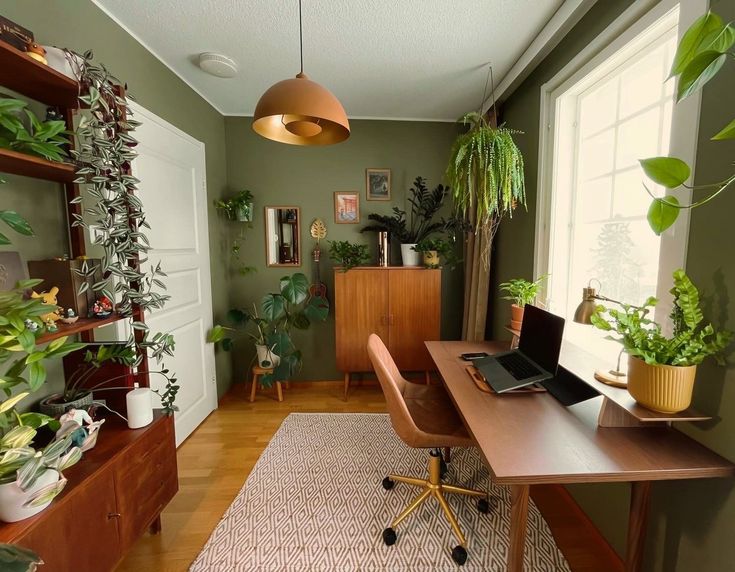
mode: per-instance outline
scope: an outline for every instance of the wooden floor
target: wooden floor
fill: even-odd
[[[177,450],[180,491],[162,514],[162,533],[154,536],[148,535],[139,540],[118,568],[118,572],[138,572],[142,571],[171,572],[186,571],[203,546],[224,512],[234,499],[257,460],[286,416],[292,412],[385,412],[385,403],[379,387],[373,384],[351,388],[349,402],[342,400],[343,382],[317,382],[313,383],[292,383],[290,389],[284,391],[284,401],[280,403],[260,391],[253,404],[247,402],[246,387],[238,383],[221,401],[219,407]],[[575,572],[597,572],[622,570],[619,559],[580,514],[571,509],[566,499],[555,493],[552,488],[534,487],[533,496],[550,525],[559,546]]]

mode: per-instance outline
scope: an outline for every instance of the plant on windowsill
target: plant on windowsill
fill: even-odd
[[[720,72],[727,60],[735,58],[735,26],[731,23],[726,23],[716,14],[709,12],[694,22],[684,35],[679,43],[669,77],[678,77],[677,98],[679,102],[695,93]],[[684,205],[673,195],[668,194],[664,197],[656,197],[644,183],[644,188],[653,199],[647,214],[649,225],[658,236],[676,222],[681,209],[692,209],[706,204],[735,183],[735,173],[717,183],[690,186],[686,183],[692,173],[689,164],[675,157],[653,157],[639,161],[649,179],[669,190],[681,187],[695,191],[702,191],[706,196]],[[710,139],[716,141],[735,140],[735,118]]]
[[[454,267],[457,263],[454,249],[451,243],[442,238],[427,238],[420,241],[413,247],[413,251],[423,254],[423,262],[425,267],[435,269],[441,267],[441,259],[444,259],[446,263],[449,267]]]
[[[392,239],[396,238],[400,241],[402,257],[404,266],[420,266],[419,255],[413,248],[416,244],[443,229],[445,221],[438,222],[433,220],[435,216],[443,205],[446,197],[450,193],[450,188],[440,184],[431,191],[427,188],[425,179],[419,176],[415,180],[410,190],[409,202],[412,208],[408,212],[398,207],[393,207],[393,215],[369,214],[367,218],[375,223],[362,228],[360,232],[373,231],[387,231]]]
[[[345,272],[357,266],[364,264],[370,260],[368,245],[352,243],[348,241],[329,241],[329,254],[331,259],[341,266],[341,271]]]
[[[499,289],[507,294],[503,299],[512,301],[511,308],[511,328],[518,331],[521,329],[525,306],[534,302],[542,285],[549,275],[547,274],[537,278],[535,281],[530,282],[522,278],[515,278],[500,284]]]
[[[309,281],[303,273],[297,273],[280,279],[279,292],[266,294],[261,301],[260,312],[254,307],[253,313],[240,309],[233,309],[228,312],[228,319],[234,326],[215,325],[207,336],[207,342],[221,345],[225,351],[231,351],[238,337],[245,335],[255,342],[259,366],[274,370],[261,377],[262,384],[269,388],[275,381],[288,381],[302,367],[302,353],[296,347],[291,336],[293,329],[307,330],[313,322],[326,320],[329,310],[329,303],[325,298],[309,295]],[[247,332],[246,328],[252,323],[256,331]]]
[[[600,304],[592,316],[592,323],[599,329],[616,334],[607,337],[621,343],[629,357],[628,374],[628,390],[637,402],[652,410],[665,413],[674,413],[685,410],[691,403],[697,365],[708,357],[713,357],[719,365],[724,365],[723,352],[732,339],[733,333],[725,330],[716,332],[711,324],[705,323],[700,305],[699,292],[684,271],[680,269],[673,273],[674,286],[671,291],[674,297],[674,306],[670,316],[673,326],[673,337],[664,336],[661,325],[647,317],[658,301],[655,297],[649,297],[641,308],[622,304],[623,310],[608,309]]]
[[[76,134],[78,145],[71,153],[79,165],[74,182],[83,186],[85,192],[72,202],[81,203],[86,197],[84,214],[74,213],[72,225],[89,229],[94,227],[94,244],[103,249],[101,264],[104,279],[91,286],[94,292],[116,301],[117,312],[130,320],[131,330],[128,345],[136,351],[136,366],[141,363],[145,354],[159,362],[166,356],[172,356],[175,345],[173,336],[166,333],[152,333],[146,324],[135,319],[136,315],[162,308],[170,297],[162,292],[166,288],[163,279],[166,275],[158,263],[147,271],[143,268],[150,248],[144,229],[148,228],[144,207],[137,193],[138,179],[131,174],[131,164],[137,155],[135,148],[138,143],[132,134],[140,123],[132,119],[132,112],[126,98],[117,94],[115,86],[121,84],[104,66],[95,64],[91,50],[80,55],[66,50],[67,56],[78,62],[77,79],[81,86],[80,104],[88,110],[81,116]],[[166,413],[171,414],[176,410],[175,403],[178,387],[175,376],[168,376],[165,388],[156,392]],[[97,268],[90,264],[84,276],[91,279]],[[90,286],[85,279],[79,293],[85,292]]]

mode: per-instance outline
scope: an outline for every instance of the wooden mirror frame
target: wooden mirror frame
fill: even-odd
[[[265,249],[266,267],[300,267],[302,264],[300,231],[301,233],[301,219],[300,208],[295,206],[287,206],[274,205],[264,207]],[[271,262],[271,240],[277,232],[278,238],[273,243],[273,247],[277,249],[276,253],[276,260],[281,260],[280,246],[283,235],[283,225],[292,225],[291,229],[293,244],[291,248],[292,258],[295,256],[294,262]],[[281,220],[281,211],[296,211],[296,219],[295,223]],[[269,216],[269,211],[275,211],[276,222],[277,228],[271,230],[271,219]]]

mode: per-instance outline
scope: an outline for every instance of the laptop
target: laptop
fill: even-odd
[[[519,345],[517,349],[473,360],[473,364],[496,393],[502,393],[552,379],[556,374],[561,347],[565,321],[564,319],[532,305],[526,305],[521,329]]]

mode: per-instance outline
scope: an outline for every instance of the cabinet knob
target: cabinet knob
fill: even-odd
[[[110,519],[116,518],[120,518],[121,515],[118,513],[108,513],[107,518]]]

